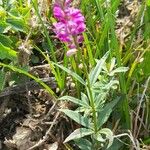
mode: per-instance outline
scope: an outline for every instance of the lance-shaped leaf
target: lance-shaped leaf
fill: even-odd
[[[52,63],[63,70],[69,74],[82,84],[85,85],[86,85],[85,81],[77,74],[69,69],[61,65],[54,63]]]
[[[17,52],[8,47],[4,46],[1,42],[0,45],[0,59],[4,60],[2,59],[8,59],[13,60],[17,58]]]
[[[84,127],[91,128],[92,126],[91,127],[92,122],[91,124],[91,119],[89,119],[85,116],[83,116],[79,113],[71,110],[65,109],[60,109],[60,111],[64,112],[66,115],[79,124],[83,125]]]
[[[108,143],[107,148],[108,148],[112,145],[114,138],[113,133],[110,129],[106,128],[104,128],[99,131],[99,135],[104,134],[105,135],[107,140],[108,140]]]
[[[104,64],[109,54],[109,52],[107,52],[97,63],[96,67],[91,71],[89,76],[91,85],[93,85],[97,80],[99,75],[102,70]]]
[[[102,110],[98,112],[98,122],[97,120],[98,128],[99,128],[107,121],[111,113],[113,108],[117,103],[119,100],[119,98],[116,99],[111,102],[107,104],[106,105]]]
[[[79,99],[75,98],[71,96],[64,96],[58,99],[59,100],[65,100],[70,101],[78,105],[85,107],[89,107],[89,105],[83,101]]]
[[[90,129],[82,128],[78,128],[80,129],[77,129],[73,132],[65,139],[64,143],[65,143],[69,141],[77,139],[90,135],[94,133],[94,131]]]

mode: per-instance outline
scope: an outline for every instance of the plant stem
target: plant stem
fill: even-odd
[[[126,127],[127,129],[131,129],[131,122],[129,105],[127,94],[127,90],[126,79],[124,75],[124,73],[120,73],[119,75],[119,79],[120,89],[123,96],[122,99],[123,99],[122,106],[122,110],[121,110],[123,118],[125,118],[126,123]],[[118,43],[115,31],[115,19],[114,21],[113,17],[111,17],[111,20],[110,20],[112,24],[111,27],[112,41],[115,53],[115,54],[117,61],[117,67],[122,67],[122,45],[118,45],[120,44]]]
[[[59,87],[62,87],[62,83],[63,85],[62,80],[61,81],[57,73],[58,72],[56,72],[54,67],[48,56],[45,55],[43,51],[42,53],[42,51],[39,47],[38,48],[35,44],[34,47],[37,51],[41,53],[50,66],[51,69],[53,74],[54,74],[54,75]]]
[[[125,117],[127,130],[128,129],[132,128],[131,127],[131,120],[129,110],[129,104],[127,96],[127,90],[124,74],[122,73],[119,74],[119,79],[121,91],[122,92],[124,96],[123,97],[123,110]],[[117,63],[118,67],[121,67],[122,65],[121,60],[121,56],[119,50],[119,48],[117,49],[116,50]]]
[[[19,3],[20,7],[23,7],[23,4],[22,0],[19,0]]]
[[[46,37],[48,44],[49,47],[51,51],[52,55],[53,58],[55,63],[57,63],[57,61],[54,50],[51,40],[50,40],[48,32],[44,24],[40,14],[38,10],[38,7],[37,0],[35,0],[35,3],[33,0],[31,1],[32,3],[34,8],[37,15],[39,19],[41,24],[44,31],[44,33]],[[61,76],[58,68],[56,66],[56,71],[58,79],[61,81]],[[64,87],[62,83],[58,84],[60,85],[60,89],[63,89]]]
[[[98,130],[97,125],[97,119],[95,107],[94,100],[92,93],[91,86],[90,82],[87,68],[85,64],[84,58],[82,54],[81,50],[78,45],[78,52],[80,53],[82,64],[83,62],[83,67],[86,77],[87,81],[87,85],[86,88],[88,89],[90,96],[90,104],[92,108],[93,119],[94,125],[94,131],[96,135]]]
[[[75,44],[77,49],[78,49],[78,53],[77,56],[80,56],[82,64],[83,64],[83,68],[86,76],[87,82],[86,90],[87,88],[90,95],[89,100],[90,98],[90,104],[92,108],[93,119],[94,125],[94,131],[96,135],[98,130],[97,125],[97,119],[95,107],[94,100],[91,88],[91,86],[88,73],[87,67],[85,64],[84,56],[83,58],[81,47],[80,49],[79,45],[77,41],[77,38],[73,36],[74,44]]]
[[[37,0],[36,1],[36,5],[34,1],[33,3],[33,0],[32,1],[32,3],[36,13],[39,19],[41,24],[44,31],[44,33],[46,37],[48,44],[49,47],[52,52],[52,56],[54,57],[54,61],[56,62],[56,58],[54,52],[54,51],[51,40],[50,41],[49,35],[45,26],[42,19],[40,14],[38,10],[38,7]]]

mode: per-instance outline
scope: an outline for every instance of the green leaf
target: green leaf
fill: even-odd
[[[22,16],[25,17],[29,15],[30,15],[30,11],[32,7],[31,6],[29,7],[30,6],[26,6],[28,7],[20,8],[22,13]]]
[[[91,85],[93,85],[97,80],[100,73],[107,58],[109,54],[109,52],[107,52],[97,63],[96,67],[91,71],[89,76]]]
[[[101,129],[98,133],[101,137],[101,134],[104,134],[105,135],[107,140],[108,140],[108,143],[107,148],[108,148],[112,145],[114,138],[113,133],[110,129],[106,128]]]
[[[127,67],[121,67],[117,68],[109,73],[110,76],[114,76],[115,73],[125,72],[129,70],[129,68]]]
[[[89,106],[89,101],[87,95],[85,95],[85,94],[81,92],[81,100],[85,103],[87,103],[85,104]]]
[[[0,6],[0,19],[2,19],[6,17],[6,13],[7,14],[5,9],[4,8]]]
[[[69,74],[82,84],[85,85],[86,85],[85,81],[77,74],[65,67],[61,65],[54,63],[53,64],[57,66]]]
[[[6,36],[7,35],[0,34],[0,40],[1,44],[5,45],[3,46],[11,47],[12,42],[13,43],[11,39],[10,41],[10,37]]]
[[[85,103],[83,103],[85,102],[81,100],[70,96],[64,96],[58,99],[59,100],[65,100],[70,101],[81,106],[85,107],[89,107],[90,106]]]
[[[147,6],[150,6],[150,0],[147,0],[146,2]]]
[[[141,64],[140,66],[143,70],[145,76],[150,76],[150,65],[149,67],[150,61],[150,51],[146,52],[146,54],[144,56],[144,60]]]
[[[14,8],[11,9],[8,13],[9,16],[17,19],[18,17],[18,20],[20,16],[21,18],[20,14],[20,11],[14,7]]]
[[[101,136],[103,135],[99,133],[96,135],[94,135],[94,137],[97,141],[102,142],[106,142],[106,139]]]
[[[27,27],[23,19],[17,19],[19,18],[15,19],[17,18],[9,18],[5,20],[7,21],[6,22],[10,25],[11,25],[11,27],[17,31],[26,32],[27,32]]]
[[[117,80],[112,80],[107,84],[105,85],[103,89],[109,90],[114,87],[114,86],[119,85],[119,81]]]
[[[124,144],[121,142],[117,140],[119,139],[114,139],[113,144],[106,150],[120,150],[121,148],[121,146],[122,148]]]
[[[5,64],[0,62],[0,66],[7,68],[15,72],[17,72],[29,77],[36,81],[38,83],[47,90],[47,92],[51,93],[50,94],[55,96],[55,94],[50,87],[41,80],[38,78],[29,73],[28,72],[14,66]]]
[[[108,119],[111,113],[113,108],[117,103],[119,100],[119,98],[116,99],[111,102],[107,104],[106,105],[102,110],[98,112],[98,118],[97,125],[99,129]]]
[[[2,21],[0,23],[0,33],[6,33],[10,28],[8,24],[6,22]]]
[[[93,150],[92,145],[92,143],[86,139],[81,138],[79,139],[74,140],[76,145],[82,150]]]
[[[79,124],[83,125],[85,127],[91,128],[91,123],[90,119],[89,119],[85,116],[83,116],[79,113],[71,110],[65,109],[60,109],[60,111],[64,112],[66,115]]]
[[[64,142],[65,143],[72,140],[78,139],[84,137],[88,135],[90,135],[94,133],[93,130],[84,128],[80,128],[78,129],[77,129],[66,138]]]
[[[4,46],[1,42],[0,45],[0,59],[8,59],[13,60],[17,58],[17,52],[8,47]]]
[[[84,39],[85,43],[84,41],[89,57],[89,61],[91,64],[93,66],[95,62],[94,59],[92,52],[92,49],[90,45],[90,42],[86,33],[83,33]]]
[[[110,66],[109,70],[112,71],[115,66],[116,60],[116,58],[114,56],[111,60]]]
[[[8,3],[8,5],[12,5],[15,1],[16,0],[9,0]]]

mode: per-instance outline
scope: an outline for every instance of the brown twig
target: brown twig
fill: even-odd
[[[47,131],[44,137],[42,138],[44,139],[39,140],[39,142],[33,146],[26,150],[33,150],[37,148],[38,147],[43,145],[45,141],[47,141],[49,137],[50,134],[51,136],[51,131],[56,121],[60,114],[60,112],[57,112],[53,121],[51,125]]]
[[[150,81],[150,77],[149,77],[146,82],[145,85],[145,87],[140,100],[139,104],[137,108],[137,112],[135,118],[134,126],[134,130],[133,133],[134,137],[135,137],[139,136],[137,134],[138,126],[137,126],[139,114],[141,109],[142,103],[144,100],[145,95],[148,87],[148,85]]]
[[[55,101],[53,105],[49,110],[48,112],[44,118],[45,119],[47,119],[50,115],[54,109],[57,105],[58,101]]]

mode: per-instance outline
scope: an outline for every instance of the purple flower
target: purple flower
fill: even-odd
[[[57,38],[63,42],[65,42],[67,43],[69,48],[74,50],[70,50],[67,55],[70,56],[70,54],[74,54],[76,52],[75,49],[77,48],[76,43],[81,43],[83,42],[83,38],[82,34],[85,30],[86,28],[84,16],[82,15],[80,10],[75,8],[71,7],[71,1],[73,0],[63,0],[63,2],[59,0],[56,0],[54,5],[53,12],[54,16],[58,21],[58,22],[54,24],[54,31],[56,35]]]
[[[64,19],[65,15],[64,11],[62,9],[59,5],[55,5],[53,10],[54,14],[54,17],[58,19],[60,21],[62,21]]]

